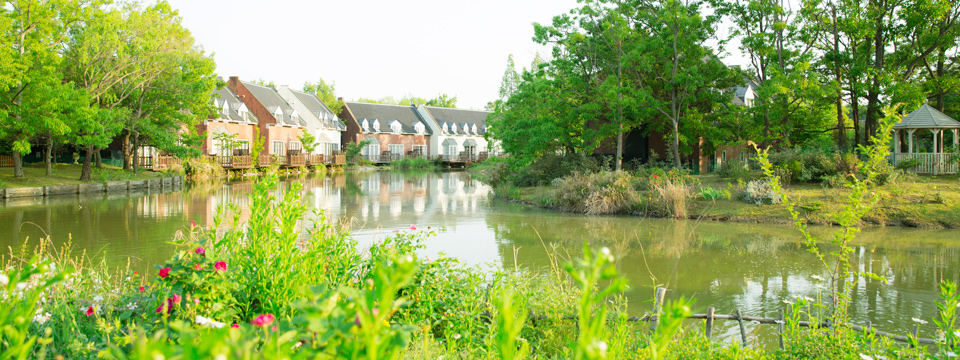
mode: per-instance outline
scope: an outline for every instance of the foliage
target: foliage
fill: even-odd
[[[771,181],[764,179],[749,181],[740,197],[745,202],[757,205],[769,205],[782,203],[784,197],[771,183]]]
[[[198,158],[189,158],[182,161],[183,170],[186,175],[192,179],[208,179],[220,177],[225,174],[225,170],[221,164],[215,160],[204,157]]]
[[[524,167],[518,172],[509,175],[510,182],[518,186],[535,186],[548,184],[561,177],[578,172],[583,173],[595,173],[600,169],[596,159],[579,154],[550,154],[542,157]],[[511,160],[516,158],[510,157]]]
[[[369,140],[363,140],[357,143],[348,143],[344,144],[344,154],[348,163],[352,163],[356,162],[363,150],[370,142]]]
[[[597,173],[575,173],[555,180],[549,196],[553,205],[569,211],[593,215],[604,214],[622,214],[634,209],[639,200],[638,185],[636,179],[628,173],[620,171],[602,171]]]
[[[322,78],[314,83],[305,83],[301,91],[316,95],[323,103],[328,108],[335,114],[339,114],[345,103],[335,95],[335,82],[327,83]]]
[[[302,133],[300,134],[298,138],[300,141],[307,154],[313,154],[318,145],[316,137],[312,134],[306,129],[303,129]]]
[[[401,169],[418,168],[429,168],[437,166],[428,159],[420,157],[422,158],[405,158],[393,161],[390,163],[390,167]]]
[[[446,94],[439,94],[436,98],[430,99],[422,98],[411,95],[407,95],[399,99],[389,96],[378,99],[363,98],[363,97],[357,99],[358,102],[383,104],[398,105],[422,105],[435,107],[456,108],[457,98],[456,96],[451,97]]]

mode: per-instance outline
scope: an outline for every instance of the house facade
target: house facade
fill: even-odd
[[[285,85],[278,89],[279,95],[302,117],[307,129],[316,139],[317,146],[312,153],[328,156],[341,149],[341,132],[347,129],[344,123],[315,95],[293,90]]]
[[[430,138],[433,133],[427,121],[420,116],[416,107],[411,106],[376,104],[355,102],[346,102],[339,116],[346,123],[346,130],[342,134],[342,143],[358,143],[366,140],[370,142],[362,150],[361,154],[366,158],[374,162],[387,162],[405,157],[424,157],[430,154]]]
[[[468,110],[427,106],[421,105],[417,107],[417,111],[421,118],[425,119],[433,135],[429,139],[429,154],[430,158],[442,157],[446,160],[453,160],[476,161],[481,157],[485,157],[499,152],[497,144],[488,142],[484,135],[486,131],[486,120],[490,112],[486,111]]]
[[[213,105],[217,110],[216,114],[196,125],[197,132],[206,136],[201,146],[202,153],[206,155],[225,156],[248,155],[250,151],[250,146],[255,134],[255,129],[258,125],[258,119],[236,95],[227,86],[214,91],[211,97]],[[232,137],[235,143],[232,148],[223,138],[227,136]]]
[[[261,137],[264,141],[264,150],[261,155],[271,155],[275,158],[282,158],[290,154],[303,154],[303,148],[299,138],[307,126],[300,113],[284,100],[274,88],[241,81],[235,76],[229,78],[228,85],[229,89],[238,97],[252,114],[257,118]]]

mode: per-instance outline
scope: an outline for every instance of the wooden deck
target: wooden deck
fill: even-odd
[[[896,153],[892,155],[894,166],[905,166],[915,162],[914,166],[905,167],[905,170],[920,174],[930,174],[934,175],[953,174],[957,174],[960,169],[960,154],[938,153]]]

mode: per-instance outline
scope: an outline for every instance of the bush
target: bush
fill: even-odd
[[[833,151],[826,150],[819,148],[814,148],[810,149],[789,149],[769,155],[771,163],[777,167],[788,171],[793,181],[804,182],[822,181],[824,177],[837,174],[842,165],[849,168],[851,159]]]
[[[553,205],[568,211],[587,214],[619,214],[632,210],[639,200],[638,185],[635,178],[628,173],[620,171],[604,171],[597,173],[584,174],[577,173],[555,180],[554,187],[549,196]]]
[[[496,187],[500,186],[506,179],[510,173],[507,158],[499,157],[490,157],[479,163],[472,165],[468,170],[475,175],[477,179],[491,186]]]
[[[693,187],[690,183],[679,180],[674,180],[668,177],[662,181],[654,182],[653,187],[654,198],[659,202],[659,210],[664,214],[677,219],[684,219],[688,217],[687,201],[692,197],[693,191]]]
[[[723,199],[730,199],[732,195],[731,195],[730,191],[726,190],[719,189],[709,186],[699,187],[699,193],[701,197],[705,200],[713,201]]]
[[[725,178],[738,179],[745,179],[750,177],[749,165],[739,161],[728,161],[722,163],[717,170],[717,174],[721,177]]]
[[[426,168],[433,167],[434,163],[429,160],[425,158],[403,158],[403,159],[392,161],[390,164],[391,167],[400,169],[419,168]]]
[[[780,204],[782,201],[782,196],[773,189],[769,180],[755,180],[747,183],[746,187],[741,197],[742,200],[746,202],[758,205]]]
[[[594,158],[578,154],[549,154],[538,159],[515,174],[511,176],[511,182],[518,186],[540,186],[549,184],[554,180],[575,173],[595,173],[600,170],[600,166]]]
[[[222,176],[226,174],[226,172],[222,166],[214,160],[205,157],[185,159],[182,163],[184,172],[190,179],[199,179],[214,178]]]

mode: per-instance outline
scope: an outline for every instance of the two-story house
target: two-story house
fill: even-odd
[[[284,161],[284,165],[296,166],[303,165],[304,158],[298,157],[303,155],[303,149],[300,138],[306,126],[301,114],[282,98],[275,88],[271,87],[258,85],[250,82],[240,81],[238,77],[234,76],[229,78],[228,87],[246,106],[253,115],[257,117],[261,137],[264,142],[264,150],[260,157],[264,160],[264,155],[270,155],[276,161]],[[294,155],[292,161],[289,155]],[[260,163],[266,163],[262,159]]]
[[[236,95],[227,86],[214,91],[211,97],[212,105],[216,110],[216,114],[196,125],[197,132],[206,136],[201,146],[203,154],[221,157],[249,155],[251,142],[255,135],[255,129],[258,125],[258,119]]]
[[[341,132],[347,129],[336,114],[331,111],[316,95],[290,89],[289,86],[283,85],[278,90],[279,95],[300,114],[306,125],[306,129],[315,137],[317,145],[313,153],[328,157],[337,151],[341,151]]]
[[[347,130],[342,133],[342,143],[357,143],[368,141],[367,145],[362,150],[362,156],[374,162],[384,163],[406,157],[423,157],[429,154],[429,138],[433,133],[426,121],[419,114],[416,107],[403,105],[390,105],[355,102],[346,102],[339,116],[346,124]]]
[[[486,121],[489,111],[467,110],[450,108],[434,107],[419,105],[417,109],[419,115],[426,120],[431,129],[433,134],[430,138],[430,158],[442,157],[446,161],[476,161],[493,153],[498,152],[496,144],[489,144],[484,135],[486,131]]]

